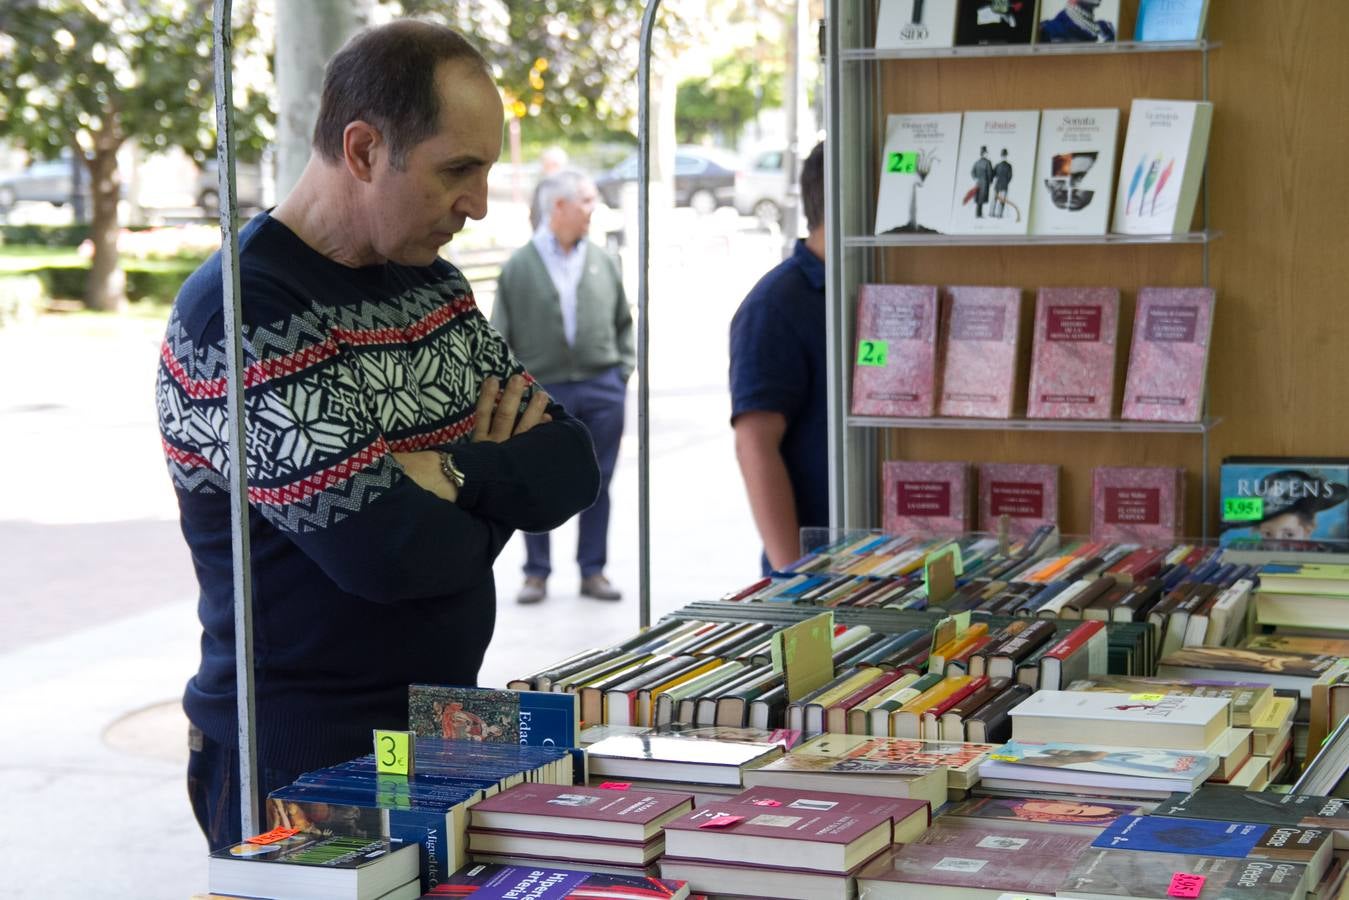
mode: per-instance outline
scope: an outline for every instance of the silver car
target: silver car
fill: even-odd
[[[76,164],[69,155],[55,160],[34,161],[16,175],[0,180],[0,210],[9,210],[20,201],[45,202],[59,207],[74,200],[73,168]],[[87,173],[82,173],[82,192],[87,205],[90,195]]]
[[[737,172],[734,194],[734,206],[741,215],[754,216],[764,228],[781,227],[783,210],[786,205],[788,184],[785,173],[785,150],[769,150],[756,154],[749,166]]]

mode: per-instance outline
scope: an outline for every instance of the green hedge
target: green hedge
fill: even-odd
[[[0,245],[20,245],[24,244],[51,247],[77,247],[90,236],[91,227],[88,223],[65,225],[0,225]],[[134,231],[145,231],[152,226],[121,226],[123,230]]]
[[[167,267],[152,269],[140,269],[130,265],[125,267],[127,296],[131,302],[147,301],[167,304],[172,301],[181,285],[196,267],[197,262],[179,267]],[[49,296],[59,298],[78,298],[83,297],[90,267],[51,266],[34,269],[29,273],[39,278]]]

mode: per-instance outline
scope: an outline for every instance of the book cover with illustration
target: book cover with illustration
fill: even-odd
[[[978,479],[979,502],[978,529],[985,532],[997,532],[1002,515],[1008,516],[1010,534],[1015,538],[1027,538],[1043,525],[1058,525],[1060,466],[1044,464],[983,463],[979,466]]]
[[[1235,457],[1223,460],[1220,479],[1221,543],[1225,546],[1238,542],[1253,541],[1305,544],[1310,548],[1333,544],[1337,549],[1349,549],[1349,459],[1278,457]]]
[[[1113,231],[1123,234],[1172,234],[1189,232],[1202,179],[1213,111],[1212,103],[1204,101],[1136,99],[1132,102],[1114,205]]]
[[[475,900],[518,900],[527,896],[531,900],[613,900],[620,897],[635,900],[682,900],[690,896],[687,884],[681,881],[665,880],[653,877],[598,873],[555,868],[547,866],[525,866],[489,863],[465,866],[424,897],[471,898]]]
[[[911,50],[949,47],[954,46],[957,0],[880,0],[877,22],[875,48]]]
[[[1123,543],[1172,544],[1183,535],[1184,487],[1184,470],[1172,467],[1097,467],[1093,472],[1093,508],[1091,540]]]
[[[909,536],[948,536],[962,534],[970,530],[971,466],[964,462],[934,462],[888,461],[883,464],[883,528],[887,533]]]
[[[1224,857],[1291,861],[1316,866],[1318,876],[1330,857],[1332,832],[1326,828],[1260,824],[1209,819],[1186,819],[1162,816],[1140,815],[1125,817],[1114,823],[1098,836],[1093,845],[1098,848],[1131,850],[1143,852],[1192,852]]]
[[[938,306],[938,290],[935,286],[864,284],[859,287],[856,332],[859,349],[854,364],[851,410],[854,415],[902,417],[929,417],[935,410],[936,353]]]
[[[1230,705],[1225,698],[1170,694],[1116,694],[1104,692],[1043,690],[1038,692],[1011,711],[1017,739],[1042,740],[1071,740],[1070,734],[1089,732],[1104,742],[1132,742],[1134,746],[1192,749],[1209,747],[1230,725]]]
[[[1120,0],[1040,0],[1037,43],[1111,43],[1117,40],[1120,21]]]
[[[977,797],[944,809],[942,818],[966,818],[1014,823],[1029,827],[1038,825],[1087,827],[1099,830],[1112,824],[1122,817],[1138,814],[1141,808],[1138,803],[1108,801],[1098,798],[1077,798],[1070,796],[1025,796]]]
[[[1108,229],[1114,182],[1119,109],[1111,108],[1049,109],[1042,112],[1031,206],[1030,234],[1104,235]]]
[[[211,853],[208,866],[212,894],[240,894],[248,896],[277,896],[376,897],[397,890],[418,878],[418,845],[378,838],[297,834],[268,844],[244,842]]]
[[[956,42],[958,46],[971,46],[995,44],[1031,44],[1037,29],[1036,10],[1036,0],[961,0],[957,17]]]
[[[1112,746],[1062,742],[1043,742],[1012,740],[997,749],[981,771],[996,770],[1006,766],[1035,769],[1059,770],[1136,778],[1146,778],[1205,777],[1216,767],[1217,759],[1204,753],[1160,748],[1147,748]],[[1022,776],[1053,778],[1052,771],[1046,775]]]
[[[1216,296],[1211,288],[1147,288],[1140,289],[1137,299],[1121,417],[1130,420],[1176,422],[1198,422],[1203,415],[1205,384]]]
[[[1040,115],[1038,110],[971,111],[964,113],[960,136],[960,151],[957,165],[949,234],[1026,235],[1029,229]]]
[[[579,711],[576,694],[488,689],[483,688],[424,684],[411,684],[408,696],[409,728],[420,736],[491,743],[504,743],[543,746],[575,747],[579,732]]]
[[[1202,892],[1197,895],[1202,900],[1293,900],[1305,896],[1305,865],[1289,862],[1271,863],[1185,853],[1144,853],[1121,850],[1090,848],[1078,857],[1069,874],[1059,885],[1056,895],[1060,897],[1084,897],[1157,898],[1161,900],[1174,896],[1169,889],[1177,872],[1203,876]]]
[[[1044,287],[1038,291],[1027,412],[1029,418],[1102,420],[1112,418],[1120,295],[1118,289],[1105,287],[1091,288]]]
[[[955,286],[947,289],[941,303],[938,413],[944,417],[1010,418],[1014,411],[1017,380],[1022,291],[1014,287],[979,287]]]
[[[893,114],[887,117],[886,136],[878,188],[875,233],[948,233],[950,224],[963,118],[961,113]]]
[[[1189,794],[1177,794],[1157,806],[1153,814],[1159,816],[1172,816],[1184,819],[1208,819],[1300,827],[1329,828],[1342,831],[1349,828],[1349,801],[1337,798],[1298,794],[1247,791],[1238,787],[1207,785]]]
[[[1135,40],[1144,42],[1159,41],[1195,41],[1203,36],[1208,0],[1140,0],[1135,29]]]
[[[973,773],[996,747],[990,744],[923,740],[845,734],[825,733],[805,742],[775,764],[779,769],[839,770],[904,771],[915,766],[944,766],[956,773]]]

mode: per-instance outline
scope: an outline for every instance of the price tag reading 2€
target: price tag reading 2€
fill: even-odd
[[[396,775],[411,777],[414,773],[415,731],[397,731],[373,730],[377,774]]]
[[[888,341],[860,340],[858,348],[857,365],[862,366],[882,367],[886,366],[888,357]]]

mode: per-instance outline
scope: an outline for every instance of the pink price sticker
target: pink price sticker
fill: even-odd
[[[744,817],[735,815],[723,815],[715,816],[700,824],[698,828],[723,828],[728,827],[737,823],[743,821]]]
[[[762,799],[751,801],[753,805],[764,807],[781,807],[783,804],[779,801],[768,799]]]
[[[626,791],[631,787],[631,783],[625,782],[603,782],[598,786],[602,789],[621,791]]]
[[[1168,897],[1185,898],[1200,898],[1206,876],[1178,872],[1173,874],[1167,893]]]

